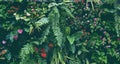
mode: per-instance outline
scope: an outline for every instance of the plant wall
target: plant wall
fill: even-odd
[[[58,1],[53,0],[41,2],[42,1],[30,1],[26,0],[6,1],[0,0],[0,64],[119,64],[120,62],[120,9],[120,1],[118,0],[76,0],[72,1],[68,0]]]

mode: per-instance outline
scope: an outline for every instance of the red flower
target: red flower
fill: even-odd
[[[44,53],[39,54],[42,56],[40,57],[46,58],[48,56],[46,55],[48,54]]]

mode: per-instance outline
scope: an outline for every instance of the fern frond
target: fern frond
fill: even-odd
[[[33,54],[34,51],[33,46],[32,44],[28,43],[25,45],[24,46],[21,50],[20,55],[21,60],[22,59],[26,59],[26,56],[27,58],[29,54]]]
[[[49,19],[51,22],[52,23],[51,26],[55,36],[57,37],[55,37],[57,41],[57,43],[60,47],[62,43],[62,39],[63,35],[60,29],[59,23],[60,15],[57,7],[54,7],[50,14],[49,15]]]

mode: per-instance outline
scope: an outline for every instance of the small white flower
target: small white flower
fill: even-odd
[[[88,19],[87,22],[90,22]]]
[[[4,40],[3,39],[2,44],[6,44],[6,41]]]
[[[86,16],[88,15],[86,14],[85,14]]]
[[[16,16],[16,13],[12,14],[15,16]]]

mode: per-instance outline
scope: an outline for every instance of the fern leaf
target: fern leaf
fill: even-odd
[[[25,45],[24,46],[21,50],[20,55],[21,60],[22,59],[26,59],[26,58],[29,54],[33,54],[34,51],[33,46],[33,45],[28,43]]]
[[[42,18],[36,22],[35,23],[36,27],[39,27],[48,23],[48,21],[49,23],[48,18],[44,17],[45,18]]]
[[[51,22],[52,23],[51,26],[55,36],[57,37],[55,37],[57,41],[57,43],[60,47],[62,43],[62,39],[63,35],[61,32],[59,24],[60,15],[57,7],[54,7],[50,14],[49,15],[49,19]]]
[[[50,33],[50,26],[48,26],[45,30],[44,32],[43,30],[43,33],[40,39],[40,43],[41,45],[44,41],[45,42],[46,39],[48,34]]]

